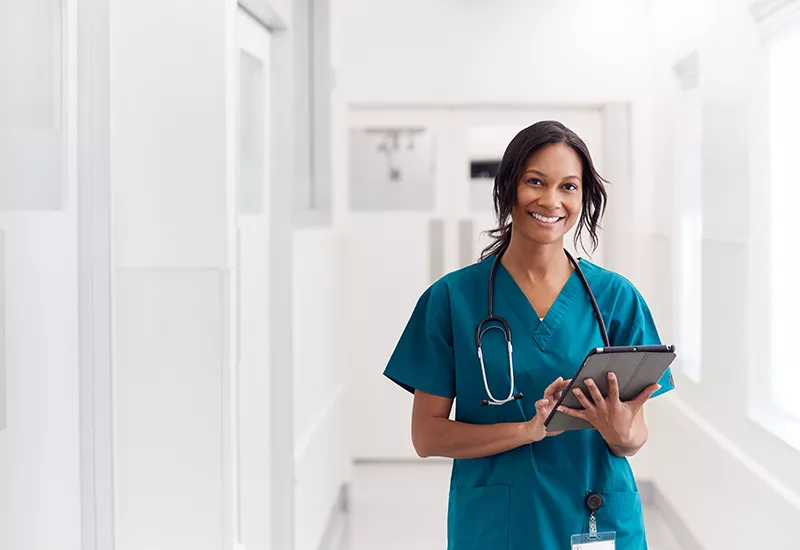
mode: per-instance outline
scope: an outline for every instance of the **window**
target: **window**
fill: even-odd
[[[672,118],[674,122],[672,151],[673,155],[673,246],[674,258],[673,289],[674,295],[675,343],[678,350],[678,361],[675,367],[697,383],[700,379],[702,328],[702,192],[703,181],[702,142],[702,99],[698,80],[697,53],[693,52],[674,66],[679,85],[674,97]]]
[[[800,202],[800,182],[796,166],[797,150],[797,131],[800,126],[800,46],[800,28],[791,31],[771,42],[768,55],[769,117],[769,146],[768,165],[770,186],[768,209],[769,274],[768,285],[769,329],[767,333],[769,341],[770,363],[768,392],[770,400],[783,413],[800,420],[800,402],[793,393],[800,384],[800,370],[797,365],[796,344],[798,322],[796,313],[800,307],[800,287],[796,281],[794,258],[797,243],[796,230],[797,206]]]
[[[332,91],[330,53],[330,9],[329,0],[303,0],[295,3],[295,47],[297,62],[295,72],[295,97],[299,100],[296,114],[295,137],[297,157],[297,180],[295,184],[295,207],[298,219],[304,224],[314,224],[327,223],[332,206],[331,155],[331,95]]]
[[[59,0],[18,0],[0,2],[0,210],[57,210],[63,208],[64,148],[62,109],[64,99],[62,75],[64,53],[62,47],[62,6]]]

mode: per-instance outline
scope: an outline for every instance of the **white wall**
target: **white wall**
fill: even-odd
[[[548,102],[559,104],[575,101],[598,103],[612,99],[636,96],[646,85],[637,69],[647,60],[648,49],[629,45],[645,43],[647,37],[643,23],[643,3],[631,0],[611,0],[600,3],[589,0],[572,0],[559,2],[512,0],[502,2],[446,0],[431,3],[423,0],[411,0],[406,2],[354,0],[342,6],[343,64],[340,78],[351,103],[443,104],[467,102],[537,103]]]
[[[345,359],[340,320],[347,307],[343,294],[344,283],[339,276],[343,254],[342,240],[337,231],[329,227],[296,229],[294,239],[293,331],[294,397],[296,550],[316,550],[319,546],[341,488],[350,478],[351,451],[350,446],[351,426],[347,415]]]
[[[757,170],[751,173],[750,158],[758,135],[749,118],[755,90],[754,63],[758,46],[754,24],[743,1],[670,2],[659,0],[653,4],[658,51],[660,94],[653,99],[664,108],[675,85],[672,65],[694,48],[699,48],[700,87],[703,100],[704,224],[703,253],[703,325],[702,378],[699,384],[678,373],[674,398],[654,403],[650,410],[651,434],[650,450],[652,478],[704,548],[778,547],[786,542],[785,527],[800,522],[800,479],[795,475],[800,453],[761,427],[746,414],[751,370],[762,374],[768,365],[750,363],[750,299],[748,270],[751,253],[748,218],[750,190],[766,184]],[[661,175],[655,205],[663,210],[660,226],[669,227],[670,207],[671,152],[668,143],[653,141],[660,148],[653,169]],[[653,284],[659,298],[655,307],[658,317],[672,321],[670,302],[672,265],[669,257],[661,256],[655,267]],[[653,231],[647,237],[648,247],[669,251],[669,231]],[[660,118],[656,126],[669,129],[669,119]],[[691,468],[679,466],[686,459],[691,460]]]
[[[76,142],[76,3],[68,0],[64,25],[65,35],[63,64],[65,146],[66,162],[63,166],[53,165],[49,173],[62,172],[64,193],[45,208],[62,203],[60,210],[0,212],[0,234],[3,241],[0,265],[2,285],[0,307],[4,306],[4,358],[6,373],[6,425],[0,428],[0,548],[35,550],[46,548],[81,549],[80,446],[78,347],[78,288]],[[15,81],[20,96],[44,100],[45,104],[32,100],[27,105],[37,111],[22,112],[23,127],[30,121],[23,116],[30,113],[35,128],[50,112],[50,101],[60,99],[48,97],[48,88],[38,78],[48,65],[36,65],[28,74],[32,81]],[[8,24],[24,27],[32,21],[12,18],[29,12],[11,7],[12,20]],[[52,5],[31,2],[32,11],[46,16]],[[36,41],[38,32],[51,33],[51,28],[28,27],[29,36]],[[5,191],[31,181],[2,181]],[[35,94],[26,89],[25,84],[38,87]],[[0,120],[3,125],[15,122],[13,118]],[[0,107],[0,118],[11,111]],[[5,57],[15,52],[5,51],[0,56]]]
[[[0,225],[5,241],[5,348],[7,404],[7,426],[0,435],[0,547],[33,550],[47,548],[80,549],[79,393],[77,330],[77,235],[75,203],[71,201],[64,211],[49,213],[0,214]]]

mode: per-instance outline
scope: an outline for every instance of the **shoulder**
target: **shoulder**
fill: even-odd
[[[458,300],[473,296],[478,296],[487,292],[488,286],[488,281],[494,257],[486,259],[447,273],[434,282],[425,290],[420,298],[420,302],[428,305],[443,315],[449,316],[451,305],[454,300]]]
[[[594,293],[600,307],[614,313],[626,316],[637,316],[650,310],[641,292],[631,281],[621,274],[599,266],[587,260],[582,258],[579,264],[583,270],[588,282]]]

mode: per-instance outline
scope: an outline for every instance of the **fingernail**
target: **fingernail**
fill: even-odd
[[[591,378],[587,378],[586,380],[585,378],[585,384],[588,386],[592,386],[593,384],[593,380]]]
[[[661,389],[661,385],[657,385],[656,387],[656,391],[659,391],[657,390]]]
[[[556,409],[560,412],[564,412],[565,408],[561,406]]]
[[[616,378],[614,373],[613,372],[609,372],[608,377],[610,380],[614,380]]]
[[[580,395],[581,392],[579,388],[575,388],[574,390],[573,388],[573,393],[576,395]]]
[[[541,403],[543,404],[541,405],[546,405],[550,402],[549,401],[548,399],[543,399]]]

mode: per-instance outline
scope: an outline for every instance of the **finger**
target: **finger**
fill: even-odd
[[[561,399],[565,390],[569,387],[571,383],[571,379],[567,379],[562,381],[558,389],[559,390],[555,392],[553,397],[557,401]]]
[[[646,402],[650,399],[655,392],[659,390],[661,386],[658,384],[654,384],[644,389],[637,397],[632,400],[632,405],[634,406],[634,410],[637,411],[643,407]]]
[[[586,378],[585,383],[589,391],[593,401],[595,405],[601,407],[605,406],[605,400],[602,395],[598,387],[591,378]]]
[[[561,406],[556,409],[560,412],[576,418],[584,419],[585,421],[587,415],[586,411],[575,409],[570,408]]]
[[[582,391],[578,388],[574,388],[573,391],[574,394],[583,407],[587,410],[593,410],[595,407]]]
[[[566,432],[563,430],[561,431],[547,432],[546,435],[547,437],[560,435]]]
[[[616,376],[613,372],[609,372],[608,375],[609,388],[608,397],[609,401],[615,402],[619,401],[619,387],[618,382]]]
[[[547,387],[544,392],[544,397],[549,398],[553,395],[558,388],[560,388],[563,381],[563,377],[559,377]]]
[[[535,403],[536,413],[537,416],[544,417],[547,413],[547,407],[550,402],[548,399],[541,399]]]

